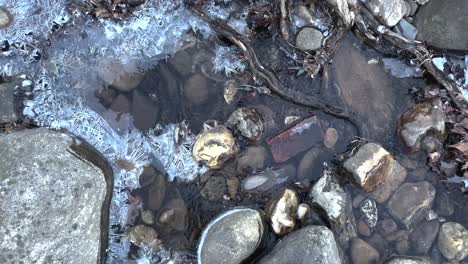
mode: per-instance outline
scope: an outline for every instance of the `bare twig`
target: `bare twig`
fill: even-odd
[[[288,13],[286,8],[288,0],[279,0],[280,12],[280,31],[285,41],[288,41],[289,37],[289,34],[286,21],[287,15]]]

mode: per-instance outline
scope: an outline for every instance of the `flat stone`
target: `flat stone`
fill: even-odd
[[[387,26],[392,27],[396,25],[407,13],[407,7],[406,3],[402,0],[370,0],[363,2],[366,6],[379,20]]]
[[[296,37],[296,45],[299,49],[307,51],[317,50],[317,49],[321,48],[322,44],[323,36],[321,32],[320,31],[313,28],[307,27],[305,27],[299,31]]]
[[[464,0],[452,0],[448,1],[444,0],[431,0],[425,6],[420,7],[415,17],[415,25],[419,32],[417,39],[424,41],[431,46],[442,49],[463,50],[468,50],[468,27],[466,26],[468,23],[468,17],[466,13],[468,9],[468,2]]]
[[[159,210],[165,197],[166,191],[166,184],[165,175],[151,167],[145,167],[143,172],[140,178],[140,182],[143,177],[151,178],[152,182],[150,186],[148,187],[147,192],[147,198],[144,204],[145,208],[155,211]]]
[[[401,256],[400,256],[394,256],[383,263],[386,264],[434,264],[429,259],[422,257]]]
[[[434,187],[428,181],[420,181],[422,182],[410,183],[406,183],[400,186],[391,197],[387,205],[389,213],[408,228],[413,227],[426,216],[427,212],[431,209],[436,192]]]
[[[405,19],[401,19],[399,23],[397,24],[396,29],[398,33],[399,33],[408,39],[413,40],[415,39],[418,32],[416,28],[410,23]]]
[[[287,263],[302,264],[308,264],[312,263],[317,264],[342,264],[343,260],[341,259],[339,246],[335,239],[333,232],[324,226],[309,225],[289,234],[277,243],[270,253],[269,253],[259,261],[259,264],[283,264]]]
[[[196,75],[192,75],[189,79],[188,78],[184,85],[184,94],[186,98],[189,101],[194,104],[198,105],[204,103],[208,98],[209,93],[208,86],[208,81],[203,75],[199,74],[194,74]]]
[[[352,240],[351,247],[351,258],[353,262],[353,264],[362,264],[375,263],[379,263],[380,257],[380,255],[378,251],[373,247],[363,240],[357,238]]]
[[[205,229],[202,234],[198,248],[198,264],[217,264],[221,262],[227,264],[240,264],[256,251],[262,240],[265,226],[260,213],[256,210],[245,208],[239,208],[223,213],[210,222]]]
[[[157,119],[159,115],[159,108],[154,105],[152,101],[141,92],[137,90],[135,90],[132,95],[133,95],[131,111],[134,121],[135,127],[141,130],[146,130],[154,128],[157,122]]]
[[[344,162],[343,166],[347,172],[351,174],[357,185],[365,191],[370,193],[370,196],[380,203],[385,202],[393,192],[406,178],[406,170],[383,148],[379,145],[374,143],[367,143],[359,148],[355,154]]]
[[[109,205],[108,188],[105,180],[112,181],[112,171],[105,161],[88,145],[66,134],[42,128],[31,130],[25,130],[9,134],[0,134],[0,191],[0,238],[0,263],[101,263],[105,257],[107,227],[108,221],[105,215],[101,215]],[[102,235],[106,241],[101,241]]]
[[[415,105],[403,113],[399,121],[399,134],[404,144],[412,151],[418,151],[421,147],[421,143],[424,138],[429,135],[435,135],[442,136],[445,132],[445,114],[442,108],[441,102],[438,100],[431,102],[426,102]]]
[[[451,261],[460,261],[468,256],[468,231],[461,224],[453,222],[445,222],[441,227],[439,233],[438,241],[438,245],[439,249],[445,258]]]
[[[438,233],[440,224],[438,220],[428,221],[423,223],[419,225],[410,233],[409,238],[411,247],[415,253],[423,255],[428,253]]]
[[[13,122],[17,121],[18,118],[15,111],[14,100],[14,87],[15,87],[13,83],[4,83],[0,84],[0,123],[6,123]]]

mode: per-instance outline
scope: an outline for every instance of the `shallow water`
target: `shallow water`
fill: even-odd
[[[115,91],[116,95],[123,95],[131,106],[125,110],[133,117],[135,126],[144,132],[158,123],[162,125],[179,122],[186,120],[190,129],[196,133],[202,128],[204,121],[212,119],[224,122],[235,109],[242,106],[251,106],[260,110],[268,124],[264,133],[258,142],[252,144],[242,139],[238,140],[242,150],[249,146],[255,145],[267,147],[266,139],[285,128],[284,120],[285,116],[297,116],[304,118],[313,115],[318,116],[324,128],[333,127],[338,131],[338,141],[333,149],[328,149],[322,144],[313,147],[320,149],[319,154],[308,173],[309,177],[301,181],[307,185],[297,185],[302,179],[292,178],[283,184],[263,193],[248,193],[238,189],[236,198],[230,200],[227,196],[212,200],[205,199],[199,192],[204,188],[219,188],[215,185],[207,187],[205,177],[201,177],[191,183],[169,182],[162,207],[168,207],[171,200],[182,199],[187,212],[183,230],[177,230],[156,224],[152,226],[160,233],[163,244],[173,250],[188,251],[195,255],[198,240],[205,225],[216,215],[233,207],[240,206],[263,209],[270,198],[281,188],[288,187],[295,189],[304,202],[310,186],[319,178],[324,166],[332,166],[336,154],[343,152],[356,133],[352,125],[344,120],[337,119],[323,113],[294,105],[279,98],[260,94],[255,91],[240,90],[241,97],[234,103],[230,105],[223,100],[223,89],[226,81],[235,78],[213,73],[209,62],[212,56],[210,43],[199,42],[179,52],[153,69],[145,73],[144,79],[134,91],[129,93]],[[294,70],[288,69],[289,65],[280,67],[287,59],[275,43],[265,43],[267,52],[259,54],[261,61],[273,68],[277,67],[275,72],[285,84],[293,84],[292,88],[308,94],[314,94],[331,103],[347,106],[358,114],[369,131],[369,140],[380,144],[392,153],[402,164],[409,164],[407,182],[426,180],[436,186],[438,198],[444,191],[455,204],[455,213],[445,219],[467,225],[468,221],[466,197],[457,190],[457,186],[447,186],[440,181],[439,176],[428,168],[423,154],[408,155],[401,146],[396,134],[396,123],[399,115],[411,105],[410,88],[428,85],[422,78],[408,78],[398,79],[385,70],[379,54],[360,43],[353,35],[348,35],[329,67],[329,82],[325,91],[320,78],[312,79],[301,76],[296,79]],[[212,175],[224,179],[231,176],[237,177],[241,181],[248,175],[235,172],[235,159],[228,162],[223,168]],[[280,168],[291,165],[297,168],[306,151],[283,163],[275,163],[269,153],[264,168]],[[396,243],[385,241],[380,247],[381,260],[397,253]],[[258,251],[257,258],[266,253],[275,243],[279,237],[269,232],[263,249]],[[151,188],[141,188],[132,194],[143,198],[143,210]],[[345,187],[353,198],[365,194],[350,184]],[[434,245],[429,254],[437,264],[443,258]],[[194,94],[186,89],[188,80],[197,75]],[[379,216],[383,218],[389,217],[385,207],[378,204]],[[359,208],[354,208],[354,215],[358,221]],[[327,224],[325,220],[317,220],[311,223]],[[415,255],[410,248],[404,254]],[[346,251],[346,260],[350,263],[349,251]],[[370,63],[371,59],[377,59],[377,64]],[[110,103],[103,103],[104,107],[109,107]],[[239,79],[240,84],[246,81]],[[255,257],[251,263],[255,263]]]

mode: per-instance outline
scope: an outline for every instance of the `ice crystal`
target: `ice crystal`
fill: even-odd
[[[238,52],[235,48],[231,47],[223,46],[217,46],[215,49],[215,56],[213,60],[213,68],[215,72],[223,72],[227,75],[235,74],[241,72],[245,71],[246,65],[239,58]]]

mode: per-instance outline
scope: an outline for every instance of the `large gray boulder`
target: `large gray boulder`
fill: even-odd
[[[0,134],[0,263],[103,263],[107,244],[107,226],[108,222],[107,211],[112,185],[107,186],[106,179],[111,182],[112,175],[107,163],[86,144],[64,133],[42,129],[26,130],[9,134]]]
[[[320,226],[310,225],[289,234],[277,243],[270,253],[260,260],[259,264],[307,264],[311,263],[318,264],[338,264],[343,263],[340,252],[340,249],[331,230],[324,226]]]
[[[431,46],[442,49],[463,50],[468,50],[468,18],[467,14],[468,10],[468,1],[464,0],[432,0],[420,8],[416,15],[415,25],[419,32],[416,38],[426,42]]]

